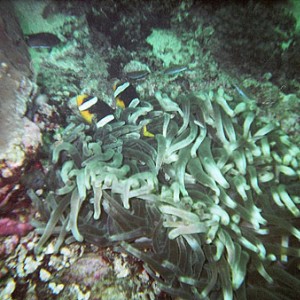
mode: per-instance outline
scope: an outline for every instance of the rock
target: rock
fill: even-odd
[[[0,18],[0,38],[1,42],[0,47],[0,111],[0,213],[7,212],[6,206],[13,198],[15,202],[11,209],[15,210],[19,198],[16,198],[16,187],[26,163],[34,157],[41,142],[41,134],[39,128],[25,116],[27,108],[27,104],[36,88],[35,84],[30,80],[31,73],[30,68],[30,61],[26,45],[23,39],[19,25],[13,13],[13,9],[10,1],[1,1],[0,6],[1,15]]]
[[[29,77],[31,73],[29,66],[30,62],[26,45],[22,38],[22,35],[17,22],[12,13],[12,9],[7,1],[0,3],[0,11],[4,12],[0,18],[0,38],[1,42],[0,49],[0,97],[1,101],[0,106],[0,161],[9,160],[6,162],[15,165],[21,165],[26,151],[26,147],[22,142],[23,136],[26,130],[25,126],[30,122],[24,115],[26,111],[26,104],[34,88],[34,84],[30,81]],[[40,140],[40,136],[37,138]]]

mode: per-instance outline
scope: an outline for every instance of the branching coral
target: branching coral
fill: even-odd
[[[299,293],[300,279],[289,272],[289,264],[300,257],[299,244],[299,182],[300,169],[298,163],[300,151],[274,123],[266,123],[256,115],[256,109],[253,103],[237,103],[221,89],[215,92],[191,94],[175,101],[159,92],[149,103],[130,107],[122,112],[119,121],[99,129],[92,135],[85,134],[85,127],[81,125],[64,131],[63,142],[53,149],[53,162],[58,174],[56,191],[49,192],[47,199],[43,202],[31,192],[32,198],[48,221],[47,225],[35,221],[36,228],[42,235],[36,251],[40,251],[51,234],[59,234],[56,249],[71,231],[68,241],[89,241],[103,246],[119,244],[126,251],[143,260],[148,271],[158,282],[160,288],[171,294],[180,296],[185,299],[250,299],[255,295],[263,295],[264,299],[286,299]],[[140,131],[146,123],[155,138],[140,138]],[[142,245],[149,248],[147,252],[141,250]]]

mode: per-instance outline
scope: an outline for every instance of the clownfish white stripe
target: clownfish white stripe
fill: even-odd
[[[92,98],[87,101],[83,103],[78,107],[79,109],[79,111],[83,111],[88,109],[94,105],[98,102],[98,98],[96,97],[94,97]]]
[[[130,84],[129,82],[125,82],[125,83],[117,87],[115,91],[114,92],[114,98],[118,97],[120,94],[128,88]]]
[[[108,115],[106,116],[99,121],[97,122],[96,127],[99,128],[103,127],[105,125],[111,121],[114,120],[114,115]]]

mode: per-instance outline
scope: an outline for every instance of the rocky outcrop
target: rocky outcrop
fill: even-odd
[[[30,61],[26,45],[22,37],[22,34],[17,21],[13,14],[13,10],[9,1],[1,1],[0,6],[1,13],[0,20],[0,38],[1,42],[0,47],[0,214],[7,214],[7,205],[14,200],[14,205],[9,205],[16,209],[15,205],[20,199],[20,187],[18,183],[24,166],[35,154],[41,142],[41,134],[39,128],[25,116],[28,102],[35,91],[35,85],[30,79],[31,74],[30,67]],[[0,230],[0,235],[5,233]]]

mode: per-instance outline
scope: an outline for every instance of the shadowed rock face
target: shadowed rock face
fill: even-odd
[[[19,215],[18,208],[24,207],[24,193],[19,182],[21,176],[25,165],[35,154],[41,142],[41,134],[38,126],[24,116],[26,112],[28,102],[35,89],[35,84],[28,78],[31,74],[30,67],[30,61],[26,45],[23,39],[19,25],[13,14],[13,10],[9,1],[0,1],[0,8],[1,13],[0,20],[0,122],[0,228],[0,235],[5,235],[18,234],[23,235],[32,228],[27,222],[23,223],[19,223]],[[14,213],[14,219],[10,219],[10,213]]]
[[[1,42],[0,47],[0,132],[0,160],[8,160],[18,164],[18,158],[25,156],[18,153],[13,153],[17,147],[26,153],[26,147],[29,145],[23,145],[23,139],[28,127],[28,120],[25,120],[24,115],[26,111],[26,104],[33,89],[34,85],[29,78],[31,72],[29,67],[30,61],[26,45],[22,37],[22,34],[17,21],[13,14],[12,7],[8,1],[0,2],[0,9],[2,13],[0,19],[0,38]]]

